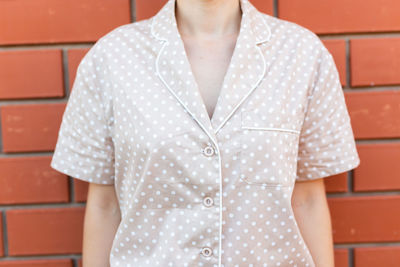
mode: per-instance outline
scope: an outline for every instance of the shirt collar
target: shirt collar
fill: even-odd
[[[222,87],[211,120],[209,117],[197,83],[193,74],[187,57],[182,39],[178,30],[175,15],[175,6],[176,0],[169,0],[151,20],[151,34],[163,43],[160,47],[155,58],[156,73],[160,77],[161,81],[214,142],[217,143],[217,134],[251,94],[260,84],[267,73],[270,65],[263,53],[263,49],[268,49],[268,45],[271,37],[271,30],[265,21],[264,14],[260,12],[247,0],[240,0],[242,15],[239,34],[230,64],[225,75]]]

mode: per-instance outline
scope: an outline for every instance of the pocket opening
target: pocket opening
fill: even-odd
[[[262,127],[246,126],[242,126],[242,129],[257,130],[274,131],[279,131],[292,133],[296,134],[300,134],[300,132],[299,130],[295,130],[284,128],[266,127]]]
[[[293,176],[295,172],[297,151],[298,140],[302,131],[297,128],[294,121],[289,121],[289,118],[282,118],[283,120],[276,120],[273,116],[268,118],[260,115],[252,110],[247,110],[242,113],[240,129],[242,132],[241,141],[240,162],[240,173],[239,182],[247,185],[271,187],[288,187],[292,186]],[[257,153],[255,158],[250,154]],[[258,162],[260,161],[262,162],[262,167]]]

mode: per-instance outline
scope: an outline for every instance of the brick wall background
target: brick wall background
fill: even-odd
[[[0,266],[72,267],[81,266],[81,239],[87,187],[86,183],[60,174],[52,170],[49,165],[61,119],[79,61],[91,45],[100,37],[115,27],[151,16],[160,8],[165,1],[157,0],[14,0],[0,2]],[[400,0],[250,0],[258,9],[271,15],[295,22],[308,28],[319,35],[333,55],[337,64],[346,98],[361,159],[361,165],[353,171],[325,179],[333,223],[336,266],[344,267],[379,266],[400,266],[400,30]]]

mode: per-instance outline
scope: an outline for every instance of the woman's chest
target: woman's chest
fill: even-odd
[[[292,86],[291,82],[281,83],[273,77],[266,77],[263,81],[240,105],[229,117],[222,116],[213,118],[215,123],[211,123],[210,119],[202,106],[203,104],[200,95],[189,100],[182,95],[174,95],[158,78],[150,73],[142,73],[147,78],[132,77],[123,82],[119,81],[113,92],[113,97],[110,103],[109,115],[112,119],[112,129],[115,145],[123,150],[128,146],[133,148],[139,146],[143,149],[150,149],[157,148],[164,140],[174,140],[178,142],[188,135],[191,137],[185,141],[196,143],[200,143],[202,139],[212,143],[208,135],[216,131],[219,124],[224,118],[228,118],[225,124],[215,135],[216,140],[229,144],[237,142],[244,136],[262,138],[259,130],[271,130],[286,130],[295,133],[300,130],[304,114],[304,110],[306,103],[306,91]],[[222,109],[230,109],[230,104],[226,99],[230,99],[230,95],[223,95],[220,104]],[[194,90],[193,87],[187,86],[188,91]],[[251,130],[251,136],[244,129]],[[220,91],[226,94],[230,90]]]
[[[281,58],[265,53],[265,58],[256,56],[243,60],[238,53],[227,74],[226,79],[221,89],[217,107],[211,120],[208,114],[204,102],[193,77],[193,72],[187,69],[188,63],[183,56],[170,57],[165,54],[161,47],[157,55],[117,62],[109,66],[110,74],[105,82],[108,86],[112,87],[106,110],[111,123],[116,163],[119,173],[116,177],[129,177],[134,180],[145,176],[150,180],[155,177],[168,183],[183,182],[196,183],[200,181],[210,184],[216,182],[211,172],[218,162],[217,150],[222,156],[222,164],[226,165],[230,172],[239,173],[242,180],[232,180],[241,184],[248,183],[291,184],[294,178],[293,174],[300,131],[303,122],[307,99],[310,77],[288,61],[290,57]],[[266,171],[270,172],[268,176],[262,175]]]

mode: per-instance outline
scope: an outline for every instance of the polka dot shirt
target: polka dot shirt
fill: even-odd
[[[341,85],[333,58],[316,34],[301,26],[260,12],[247,0],[240,0],[242,15],[238,39],[213,115],[209,117],[190,66],[176,22],[174,10],[175,0],[169,0],[154,17],[117,27],[99,39],[90,49],[81,61],[63,117],[50,167],[72,177],[93,183],[114,185],[120,206],[121,220],[115,235],[109,257],[111,267],[184,266],[316,266],[297,226],[291,204],[292,192],[296,181],[322,178],[353,169],[359,165],[359,159]]]

